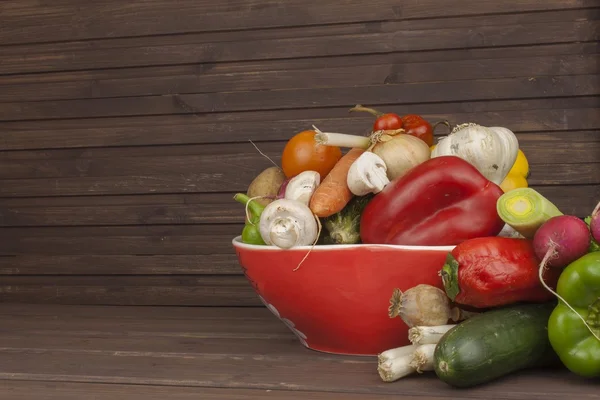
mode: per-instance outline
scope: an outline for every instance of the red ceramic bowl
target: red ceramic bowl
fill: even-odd
[[[386,245],[327,245],[315,246],[298,270],[294,270],[309,250],[310,246],[297,247],[289,250],[283,250],[273,246],[250,245],[242,243],[240,237],[232,241],[240,264],[247,278],[265,305],[296,334],[302,344],[311,349],[329,353],[353,355],[375,355],[385,350],[409,344],[407,327],[400,318],[388,318],[389,301],[395,288],[404,291],[419,284],[429,284],[442,288],[442,283],[438,273],[444,263],[446,255],[454,246],[429,247]]]

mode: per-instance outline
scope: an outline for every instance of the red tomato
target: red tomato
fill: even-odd
[[[434,142],[433,129],[430,123],[418,115],[410,114],[402,117],[403,127],[407,134],[417,137],[424,141],[427,145],[431,147]]]
[[[322,181],[343,155],[339,147],[316,144],[314,137],[317,132],[310,130],[298,133],[289,140],[283,150],[281,162],[282,169],[287,178],[293,177],[304,171],[315,171],[319,173]]]
[[[374,132],[382,130],[394,130],[399,129],[403,127],[403,122],[400,116],[396,114],[392,113],[384,114],[377,118],[373,126],[373,130]]]

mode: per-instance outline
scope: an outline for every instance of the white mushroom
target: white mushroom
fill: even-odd
[[[390,181],[387,176],[387,168],[385,163],[381,157],[369,151],[362,154],[350,167],[347,177],[347,184],[350,191],[357,196],[363,196],[369,193],[380,193]]]
[[[297,246],[311,245],[316,241],[318,233],[318,226],[315,218],[308,206],[297,200],[285,199],[279,199],[272,202],[266,206],[261,215],[259,226],[261,236],[267,245],[274,245],[284,249],[288,249]]]
[[[285,199],[296,200],[308,206],[311,198],[316,189],[320,183],[320,174],[315,171],[304,171],[291,179],[287,185],[285,192]]]

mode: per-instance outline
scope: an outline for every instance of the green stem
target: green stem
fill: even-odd
[[[589,306],[588,311],[588,315],[586,321],[589,326],[594,332],[597,336],[600,336],[600,296],[596,301]]]
[[[250,201],[253,200],[245,194],[241,193],[234,194],[234,200],[244,205],[249,209],[252,216],[252,222],[256,223],[259,219],[265,207],[259,203],[255,201]]]
[[[371,114],[375,116],[376,117],[380,117],[384,115],[384,113],[380,112],[379,111],[372,108],[363,107],[362,105],[358,104],[357,105],[349,110],[349,112],[366,112]]]
[[[435,133],[437,126],[442,125],[443,125],[447,126],[450,131],[452,131],[452,127],[450,123],[446,120],[442,121],[440,121],[434,124],[432,128],[432,129]]]
[[[442,268],[440,273],[445,290],[448,297],[453,301],[460,292],[460,286],[458,282],[458,274],[459,264],[457,260],[449,252],[446,258],[446,262]]]

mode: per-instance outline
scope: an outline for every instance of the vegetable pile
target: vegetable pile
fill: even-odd
[[[531,367],[550,366],[565,367],[573,373],[586,378],[600,378],[600,204],[584,219],[564,213],[548,199],[528,185],[529,165],[514,133],[506,127],[489,127],[470,122],[451,126],[446,120],[433,125],[420,116],[385,113],[358,105],[349,111],[375,116],[371,131],[366,136],[324,132],[316,127],[296,134],[288,141],[282,153],[281,165],[265,169],[251,183],[246,193],[237,193],[233,198],[245,206],[246,220],[241,239],[244,243],[288,249],[309,245],[304,261],[315,245],[382,244],[428,246],[453,246],[439,272],[441,290],[423,283],[403,292],[396,290],[390,294],[389,318],[400,318],[408,326],[411,345],[385,351],[379,355],[377,368],[382,381],[392,382],[413,374],[428,371],[453,387],[472,387]],[[435,144],[433,131],[443,123],[451,132]]]

